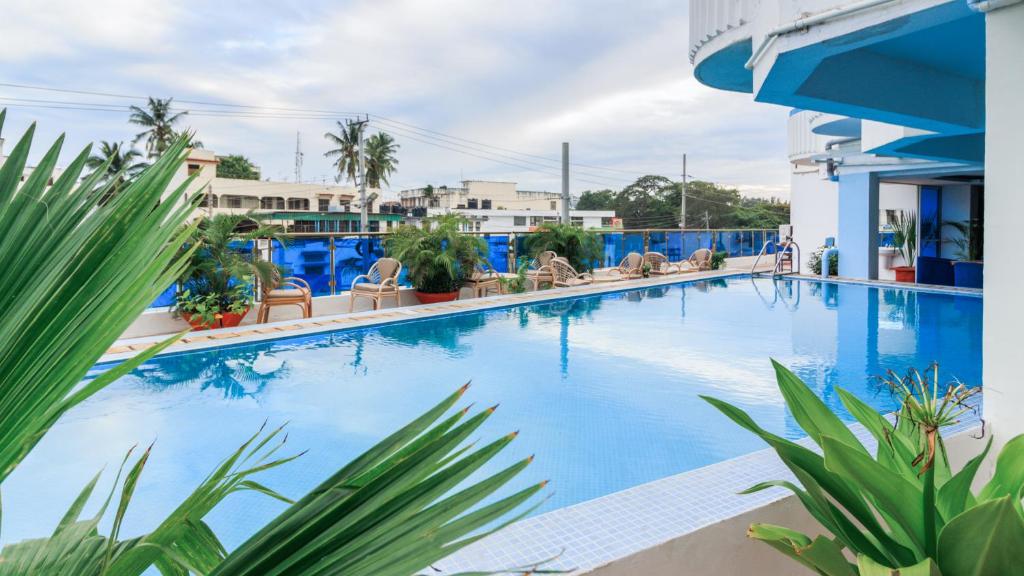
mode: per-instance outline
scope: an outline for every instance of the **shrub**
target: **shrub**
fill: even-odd
[[[711,270],[717,270],[723,268],[724,266],[727,255],[725,251],[716,251],[712,253],[711,262]]]
[[[399,260],[408,271],[408,279],[417,290],[427,293],[446,293],[458,291],[483,259],[482,255],[488,250],[484,239],[459,232],[460,226],[468,220],[458,215],[444,215],[426,220],[423,228],[408,225],[402,226],[386,240],[386,250],[390,256]]]
[[[531,258],[535,258],[539,253],[546,251],[553,251],[559,256],[567,259],[572,266],[579,271],[588,271],[593,269],[595,263],[600,261],[604,254],[599,235],[595,233],[570,224],[545,223],[538,227],[536,231],[527,238],[526,246]]]
[[[815,251],[810,254],[808,261],[808,266],[815,275],[821,275],[822,271],[822,259],[824,252],[827,248],[826,246],[820,246]],[[833,252],[829,258],[829,275],[834,276],[838,276],[838,262],[839,256],[838,252]]]

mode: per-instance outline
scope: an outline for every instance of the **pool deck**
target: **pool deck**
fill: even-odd
[[[601,281],[589,285],[569,288],[556,288],[515,294],[499,295],[457,300],[444,303],[393,307],[349,313],[341,312],[348,303],[348,294],[314,299],[314,316],[310,318],[294,318],[262,324],[244,324],[239,327],[189,332],[167,349],[165,353],[244,343],[353,328],[481,310],[535,303],[572,297],[583,296],[747,274],[751,272],[745,262],[727,263],[727,267],[722,270],[676,274],[633,280]],[[811,275],[789,275],[785,277],[803,280],[859,284],[934,292],[981,296],[982,290],[941,286],[901,284],[889,281],[847,279],[839,277],[823,278]],[[123,360],[174,336],[174,331],[161,334],[132,338],[124,338],[116,341],[99,362]]]
[[[645,288],[677,283],[727,277],[749,273],[749,268],[744,269],[728,267],[722,270],[676,274],[631,280],[599,281],[589,285],[569,288],[554,288],[517,294],[496,295],[479,298],[462,299],[444,303],[392,307],[351,313],[337,312],[342,302],[347,305],[348,295],[314,298],[314,317],[305,319],[299,318],[260,324],[243,325],[238,327],[189,332],[167,349],[166,353],[244,343],[382,324],[489,309],[535,303],[566,298]],[[166,333],[157,335],[117,340],[99,362],[104,362],[121,360],[132,356],[175,335]],[[327,314],[316,316],[318,309],[327,309]],[[330,299],[329,305],[322,301]]]

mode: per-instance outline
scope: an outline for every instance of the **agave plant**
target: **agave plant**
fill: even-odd
[[[595,262],[600,261],[603,255],[603,249],[598,235],[577,226],[566,224],[545,223],[538,227],[536,231],[527,238],[526,245],[531,257],[535,257],[540,253],[546,251],[553,251],[559,256],[567,259],[574,268],[581,271],[593,270]]]
[[[331,476],[230,554],[204,522],[204,516],[231,493],[249,490],[284,499],[252,478],[260,472],[289,462],[296,456],[275,457],[283,442],[280,430],[253,436],[218,466],[167,518],[147,534],[122,538],[121,525],[150,455],[149,449],[133,461],[127,456],[114,487],[101,505],[99,514],[84,519],[82,513],[98,481],[88,482],[50,536],[11,544],[0,551],[0,575],[44,575],[56,574],[134,576],[155,569],[166,575],[304,574],[407,575],[422,569],[510,521],[507,515],[539,492],[544,484],[535,484],[489,504],[481,503],[528,466],[528,458],[473,484],[464,481],[515,438],[512,433],[478,449],[464,442],[493,412],[492,408],[468,417],[468,408],[446,416],[465,390],[465,386]],[[34,126],[15,146],[0,171],[0,261],[5,271],[0,280],[0,392],[0,483],[8,476],[63,414],[173,343],[174,336],[84,383],[86,373],[158,294],[185,271],[197,244],[179,253],[196,226],[181,226],[196,207],[183,201],[190,179],[171,189],[171,182],[185,155],[185,140],[174,141],[154,164],[129,180],[103,205],[111,185],[102,183],[103,167],[80,180],[90,152],[87,148],[49,185],[63,141],[59,139],[22,183]],[[101,536],[98,526],[117,493],[110,532]]]
[[[893,243],[904,260],[905,266],[914,267],[915,265],[917,253],[917,218],[914,212],[905,212],[901,211],[897,215],[895,220],[892,224],[894,232]]]
[[[772,447],[802,485],[770,480],[751,487],[747,493],[780,486],[793,492],[810,515],[833,535],[812,537],[788,528],[764,524],[753,524],[748,533],[823,576],[975,576],[1020,574],[1019,547],[1024,540],[1024,514],[1020,505],[1024,483],[1024,435],[1010,440],[999,455],[993,478],[976,494],[970,490],[976,474],[991,446],[991,438],[983,451],[954,475],[942,449],[940,429],[958,421],[972,392],[958,383],[940,394],[937,378],[930,384],[919,374],[891,380],[896,391],[902,393],[903,407],[895,425],[847,391],[838,389],[842,404],[878,442],[874,456],[798,376],[773,361],[779,387],[795,420],[820,449],[820,453],[762,429],[742,410],[714,398],[702,397],[739,425],[759,436]]]

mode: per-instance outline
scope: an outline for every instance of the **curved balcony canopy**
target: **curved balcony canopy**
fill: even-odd
[[[694,65],[694,75],[701,83],[717,89],[750,93],[753,89],[753,73],[744,66],[751,56],[753,48],[749,23],[755,14],[758,0],[691,0],[689,16],[690,26],[690,60]]]
[[[758,101],[821,111],[848,117],[868,119],[949,134],[978,133],[984,125],[985,24],[983,15],[972,11],[964,0],[935,0],[912,3],[884,3],[871,9],[827,19],[765,39],[755,38],[755,53],[764,53],[755,60],[758,83],[754,89]]]
[[[828,136],[840,138],[860,138],[861,134],[861,120],[857,118],[852,118],[848,117],[822,113],[812,120],[810,128],[813,133],[824,136]]]

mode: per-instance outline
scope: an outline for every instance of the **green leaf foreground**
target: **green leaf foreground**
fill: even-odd
[[[256,480],[259,473],[291,462],[301,454],[277,456],[286,441],[282,429],[256,433],[218,465],[174,511],[149,533],[122,539],[120,531],[152,451],[148,448],[136,457],[129,451],[96,515],[83,518],[83,509],[93,497],[99,474],[84,486],[50,536],[14,543],[0,551],[0,576],[65,574],[125,576],[141,574],[154,566],[162,575],[321,574],[408,576],[530,513],[538,504],[524,508],[545,486],[534,484],[495,501],[489,498],[530,464],[530,457],[472,484],[466,479],[487,464],[516,437],[511,433],[477,449],[466,439],[495,412],[492,408],[470,415],[468,408],[449,415],[467,385],[342,468],[296,503]],[[90,150],[84,150],[50,186],[63,137],[43,157],[25,181],[21,181],[35,131],[32,126],[12,150],[0,173],[0,259],[5,270],[0,282],[0,398],[0,483],[12,472],[61,415],[171,345],[180,333],[83,383],[86,374],[139,314],[168,286],[188,271],[191,249],[180,250],[194,235],[196,225],[183,225],[203,195],[185,199],[191,179],[172,187],[174,175],[186,156],[186,139],[177,140],[149,167],[137,174],[111,177],[105,164],[82,178]],[[228,553],[203,518],[229,495],[247,490],[290,503],[287,509],[234,551]],[[110,533],[100,535],[98,525],[110,509],[113,514]],[[0,129],[6,113],[0,110]]]
[[[1024,574],[1024,562],[1020,562],[1020,546],[1024,541],[1024,512],[1020,503],[1024,486],[1024,435],[1010,440],[1000,452],[993,477],[976,495],[970,491],[973,481],[991,446],[991,438],[982,452],[953,475],[943,451],[939,427],[954,423],[964,409],[962,400],[974,393],[958,383],[943,397],[938,394],[937,376],[931,387],[905,388],[912,401],[905,401],[896,426],[844,389],[837,390],[844,406],[874,437],[878,444],[874,456],[807,385],[790,371],[773,360],[779,388],[796,422],[821,449],[821,454],[764,430],[743,410],[715,398],[702,397],[733,421],[764,440],[799,480],[801,486],[785,481],[766,481],[753,486],[746,493],[777,487],[793,492],[810,515],[833,537],[813,537],[787,528],[762,524],[752,524],[747,535],[768,545],[822,576],[1008,576]]]

